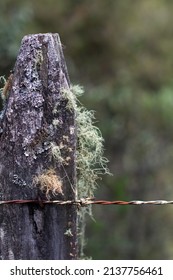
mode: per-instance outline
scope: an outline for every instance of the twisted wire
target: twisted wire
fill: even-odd
[[[45,200],[14,200],[0,201],[0,205],[11,204],[38,204],[42,206],[46,204],[68,205],[75,205],[84,207],[88,205],[133,205],[164,205],[173,204],[173,201],[161,200],[152,200],[148,201],[138,200],[127,201],[119,200],[110,201],[106,200],[96,200],[92,198],[80,198],[82,199],[70,200]]]

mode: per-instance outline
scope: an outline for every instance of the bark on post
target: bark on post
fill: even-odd
[[[39,188],[39,180],[33,180],[34,176],[38,176],[52,170],[56,173],[54,179],[62,179],[62,193],[54,195],[49,192],[50,199],[63,199],[61,200],[75,199],[75,149],[76,145],[75,126],[75,113],[72,108],[68,108],[68,98],[62,94],[62,88],[69,89],[69,80],[60,40],[58,34],[48,34],[50,33],[25,36],[22,41],[21,46],[14,69],[11,85],[8,87],[9,95],[3,119],[1,121],[0,150],[0,200],[29,199],[46,199],[46,193]],[[0,206],[0,259],[76,259],[76,206],[72,205],[45,205],[43,206],[35,204],[8,204]],[[54,158],[52,154],[52,148],[56,148],[60,155],[59,160]]]

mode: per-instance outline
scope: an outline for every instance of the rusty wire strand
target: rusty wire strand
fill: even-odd
[[[38,204],[42,206],[45,204],[49,204],[66,205],[75,205],[84,207],[88,205],[112,205],[164,205],[173,204],[173,201],[161,200],[153,200],[149,201],[137,200],[127,201],[117,200],[113,201],[101,200],[96,200],[93,198],[80,198],[82,199],[72,200],[51,200],[53,201],[45,200],[14,200],[0,201],[0,205],[9,204]]]

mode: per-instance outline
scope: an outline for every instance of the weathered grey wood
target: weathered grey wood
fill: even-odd
[[[50,168],[55,168],[57,176],[63,180],[63,194],[58,194],[55,196],[51,196],[51,199],[74,199],[75,195],[74,191],[75,187],[75,151],[76,143],[74,110],[67,107],[68,99],[62,95],[62,88],[69,89],[69,80],[60,40],[58,34],[48,34],[26,35],[22,41],[21,46],[14,69],[14,73],[4,116],[1,125],[2,129],[0,139],[0,200],[27,199],[46,199],[45,195],[33,181],[33,177],[42,173]],[[46,205],[42,208],[40,205],[29,204],[25,205],[19,204],[13,204],[9,205],[0,205],[0,259],[76,259],[76,206]],[[63,158],[68,160],[63,162],[53,158],[51,148],[51,144],[61,147],[60,151]]]

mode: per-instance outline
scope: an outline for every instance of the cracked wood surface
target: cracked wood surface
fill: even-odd
[[[68,101],[62,94],[62,88],[68,89],[70,85],[69,79],[60,41],[58,34],[49,34],[44,34],[28,35],[23,38],[15,66],[9,95],[1,122],[0,149],[0,200],[21,199],[45,199],[45,193],[41,191],[37,185],[33,183],[33,178],[52,168],[56,171],[56,173],[62,180],[63,194],[52,195],[51,198],[56,199],[74,199],[75,195],[74,191],[76,183],[75,158],[76,141],[75,128],[75,112],[71,109],[66,108]],[[76,259],[76,206],[67,206],[45,205],[43,208],[38,205],[17,205],[4,205],[0,206],[0,259]],[[53,158],[51,152],[51,144],[58,147],[61,146],[61,156],[69,159],[68,163],[64,164]],[[72,234],[69,236],[65,233],[70,230]],[[74,132],[75,133],[71,133],[72,126]]]

